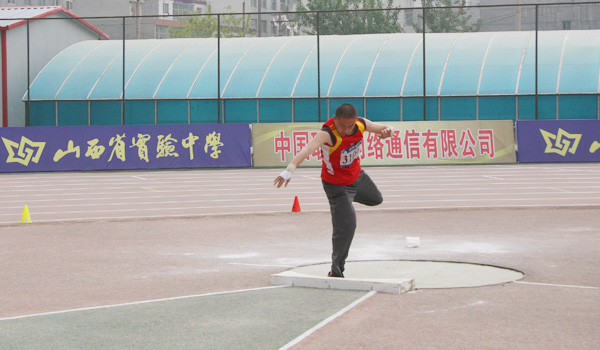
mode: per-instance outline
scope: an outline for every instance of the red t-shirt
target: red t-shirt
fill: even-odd
[[[322,146],[322,153],[323,159],[321,176],[322,180],[328,183],[338,185],[350,185],[356,181],[359,176],[361,171],[360,160],[362,145],[363,134],[366,129],[366,121],[362,118],[358,118],[356,122],[356,132],[350,136],[343,136],[336,130],[333,117],[324,123],[322,130],[328,131],[332,138],[332,145],[326,144]]]

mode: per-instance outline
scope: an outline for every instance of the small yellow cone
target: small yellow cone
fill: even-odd
[[[27,205],[24,206],[24,207],[22,219],[21,223],[31,223],[32,221],[30,215],[29,210]]]

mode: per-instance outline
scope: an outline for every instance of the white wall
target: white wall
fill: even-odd
[[[72,20],[48,20],[41,19],[30,22],[30,83],[34,80],[38,73],[44,68],[47,63],[61,51],[71,45],[81,41],[99,39],[100,35],[76,21]],[[7,31],[8,105],[8,127],[25,126],[25,106],[22,99],[27,90],[27,25],[22,25]],[[56,14],[48,17],[66,17],[62,14]]]

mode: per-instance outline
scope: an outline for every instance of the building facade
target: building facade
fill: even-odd
[[[0,0],[0,7],[21,6],[61,6],[68,10],[73,10],[73,4],[75,0]]]
[[[138,23],[137,19],[130,17],[125,19],[125,26],[122,18],[109,18],[95,19],[87,17],[111,17],[136,16],[136,0],[0,0],[0,6],[62,6],[87,19],[105,32],[113,39],[143,39],[166,38],[171,37],[169,28],[178,28],[182,26],[179,20],[181,16],[190,13],[207,13],[210,9],[210,13],[235,13],[241,15],[250,14],[250,28],[248,36],[286,36],[293,35],[295,27],[287,15],[282,13],[272,14],[272,12],[278,12],[295,11],[297,0],[140,0],[141,9],[138,13],[142,16],[157,16],[140,18]]]
[[[151,39],[165,37],[169,27],[177,27],[180,23],[176,20],[167,16],[172,15],[181,15],[192,12],[207,12],[207,2],[203,0],[140,0],[140,8],[138,13],[136,0],[5,0],[0,0],[0,6],[12,7],[31,6],[61,6],[76,13],[109,35],[113,39]],[[138,14],[142,16],[158,16],[156,17],[143,17],[138,20],[132,16]],[[95,19],[92,17],[113,17],[117,18],[103,18]],[[127,17],[123,22],[123,17]]]
[[[600,29],[600,4],[570,4],[564,0],[546,0],[542,1],[530,0],[487,0],[480,5],[492,5],[513,4],[522,6],[506,7],[484,7],[480,8],[482,22],[481,31],[517,31],[524,30],[526,31],[535,30],[536,26],[536,5],[538,5],[537,11],[538,27],[539,30],[575,30]],[[593,0],[584,0],[576,2],[598,2]]]
[[[294,25],[286,14],[280,13],[273,14],[273,12],[282,12],[295,11],[297,0],[207,0],[208,5],[213,13],[225,13],[229,12],[238,13],[246,13],[251,14],[250,31],[252,36],[288,36],[294,34]]]

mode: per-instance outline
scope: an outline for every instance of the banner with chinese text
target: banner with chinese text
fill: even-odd
[[[0,128],[0,172],[66,171],[147,169],[251,167],[251,145],[249,124],[224,125],[214,124],[201,125],[154,125],[31,127]]]
[[[385,165],[434,164],[468,164],[485,163],[489,164],[516,163],[514,132],[512,121],[432,121],[430,122],[390,122],[385,124],[393,126],[396,130],[393,137],[383,140],[377,135],[369,132],[365,133],[361,147],[361,164],[366,166]],[[254,167],[276,167],[285,165],[314,137],[321,127],[321,123],[271,124],[253,124]],[[319,149],[303,162],[303,166],[321,166],[321,150]]]
[[[539,120],[535,121],[517,121],[518,154],[519,162],[525,163],[534,162],[600,162],[600,120]]]

